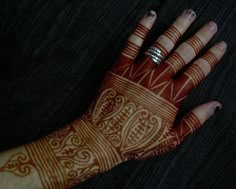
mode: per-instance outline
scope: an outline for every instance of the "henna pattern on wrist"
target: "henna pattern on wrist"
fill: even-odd
[[[174,120],[177,108],[166,100],[161,98],[154,93],[135,83],[111,72],[109,72],[97,98],[91,106],[87,114],[75,121],[65,128],[58,131],[34,143],[25,146],[28,153],[23,155],[28,161],[22,161],[21,164],[15,164],[13,169],[8,166],[18,155],[12,156],[6,164],[1,169],[1,171],[7,171],[15,174],[21,171],[22,167],[32,167],[37,170],[44,188],[69,188],[96,174],[101,173],[124,161],[131,159],[143,159],[151,156],[154,154],[160,154],[177,145],[176,135],[169,135],[169,130]],[[16,174],[19,176],[27,176],[26,172],[25,174]],[[156,148],[158,145],[160,149]],[[124,89],[129,88],[129,90]]]
[[[8,172],[12,173],[17,176],[21,177],[28,176],[30,173],[31,175],[31,168],[35,166],[33,162],[27,154],[23,153],[17,153],[13,155],[9,158],[9,159],[2,168],[1,166],[0,168],[0,172]]]

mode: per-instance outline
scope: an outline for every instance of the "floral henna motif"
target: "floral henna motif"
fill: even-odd
[[[10,172],[16,175],[16,176],[23,177],[28,175],[31,174],[31,168],[35,166],[33,162],[29,157],[27,154],[23,153],[17,153],[13,155],[9,158],[9,159],[5,164],[4,166],[0,168],[0,172]]]

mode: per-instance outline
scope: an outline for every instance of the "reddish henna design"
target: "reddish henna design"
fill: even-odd
[[[36,171],[44,188],[53,189],[67,189],[95,175],[106,171],[120,163],[133,159],[138,160],[162,154],[173,149],[183,141],[185,137],[201,126],[200,122],[194,113],[190,113],[176,123],[174,127],[175,119],[181,104],[188,94],[189,90],[198,84],[205,76],[203,70],[196,64],[191,65],[183,75],[174,81],[170,75],[173,71],[176,72],[185,65],[185,62],[178,53],[174,53],[168,62],[164,63],[158,67],[147,67],[145,62],[140,62],[135,67],[134,60],[140,48],[139,46],[129,40],[121,54],[117,62],[107,74],[101,87],[98,92],[96,97],[85,114],[65,127],[33,143],[24,146],[26,152],[13,154],[0,169],[0,172],[6,172],[21,177],[25,177],[30,174],[33,170]],[[181,35],[175,27],[170,27],[165,35],[173,41],[176,41]],[[140,39],[144,39],[149,29],[140,24],[133,34]],[[199,38],[193,37],[188,42],[197,53],[202,48],[202,44]],[[214,54],[209,51],[203,58],[206,61],[213,67],[218,61]]]
[[[205,75],[201,68],[196,64],[193,64],[184,74],[188,76],[191,80],[193,82],[194,86],[197,86],[205,77]]]
[[[124,76],[129,71],[130,67],[130,66],[133,62],[133,61],[136,57],[141,47],[131,41],[129,40],[128,40],[125,46],[125,47],[121,53],[124,56],[120,56],[120,61],[117,61],[120,63],[119,68],[120,69],[116,69],[117,74]],[[148,34],[149,30],[148,28],[147,28],[143,25],[139,23],[136,29],[132,35],[140,39],[144,40],[145,36]]]
[[[131,58],[129,59],[134,60],[136,57],[140,49],[140,47],[139,46],[135,44],[130,41],[128,41],[123,51],[122,50],[122,55],[123,53],[124,57]],[[149,31],[150,30],[143,25],[139,23],[136,29],[133,34],[133,36],[140,38],[140,39],[144,40]]]
[[[31,168],[35,166],[33,162],[29,157],[29,156],[23,153],[17,153],[13,155],[9,158],[9,159],[5,164],[4,166],[0,168],[0,172],[10,172],[16,175],[16,176],[23,177],[29,175],[31,172]]]
[[[176,133],[178,140],[179,138],[179,143],[183,141],[190,133],[192,133],[201,126],[201,124],[197,117],[191,112],[186,115],[185,115],[183,119],[178,122],[176,127],[173,129]]]
[[[139,47],[131,42],[127,42],[127,46],[123,51],[124,56],[129,57],[131,59],[135,59],[136,56],[138,51],[139,51]]]
[[[166,57],[168,54],[168,50],[167,52],[166,48],[162,47],[164,46],[160,44],[161,43],[155,42],[153,46],[161,50],[161,51],[163,55],[163,57]]]
[[[165,31],[163,35],[170,39],[173,43],[173,44],[177,44],[176,43],[179,39],[181,37],[181,33],[180,32],[176,27],[172,26],[170,26],[166,32]]]
[[[137,28],[133,34],[139,37],[144,40],[149,31],[150,30],[141,24],[138,24]]]
[[[165,63],[169,64],[173,70],[174,74],[175,74],[180,70],[186,65],[186,63],[184,59],[182,57],[178,52],[174,52],[170,57]]]
[[[214,55],[215,54],[210,51],[209,50],[206,54],[201,57],[202,59],[206,60],[209,64],[211,68],[215,68],[214,67],[218,61],[217,57]]]
[[[187,39],[186,43],[192,47],[196,55],[197,55],[204,46],[204,45],[200,38],[196,36],[191,37],[188,41]]]

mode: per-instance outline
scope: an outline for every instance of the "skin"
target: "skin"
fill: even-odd
[[[152,11],[145,15],[127,42],[117,62],[107,74],[101,88],[86,114],[59,130],[46,137],[32,143],[4,152],[0,153],[0,188],[69,188],[97,174],[104,172],[121,163],[132,159],[139,160],[162,154],[174,149],[191,133],[203,125],[205,121],[214,115],[216,108],[222,109],[222,105],[215,100],[196,107],[179,120],[175,120],[180,106],[189,93],[193,89],[207,76],[220,60],[226,51],[226,42],[219,42],[211,48],[201,57],[194,62],[191,62],[199,52],[211,39],[217,31],[217,25],[213,22],[209,22],[204,26],[192,37],[183,43],[160,65],[155,64],[150,57],[146,56],[140,60],[134,62],[149,31],[152,27],[157,17],[156,13]],[[169,29],[156,39],[153,45],[162,50],[165,59],[179,39],[196,19],[196,14],[191,10],[185,10]],[[180,76],[174,77],[186,65],[187,69]]]

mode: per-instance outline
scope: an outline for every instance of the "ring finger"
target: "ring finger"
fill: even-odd
[[[161,55],[164,60],[166,57],[169,53],[174,47],[180,38],[190,26],[196,18],[196,15],[194,11],[190,9],[188,9],[184,11],[175,21],[161,36],[159,36],[152,46],[159,49],[161,51]],[[145,57],[150,60],[149,56]],[[151,63],[153,63],[152,60]]]

